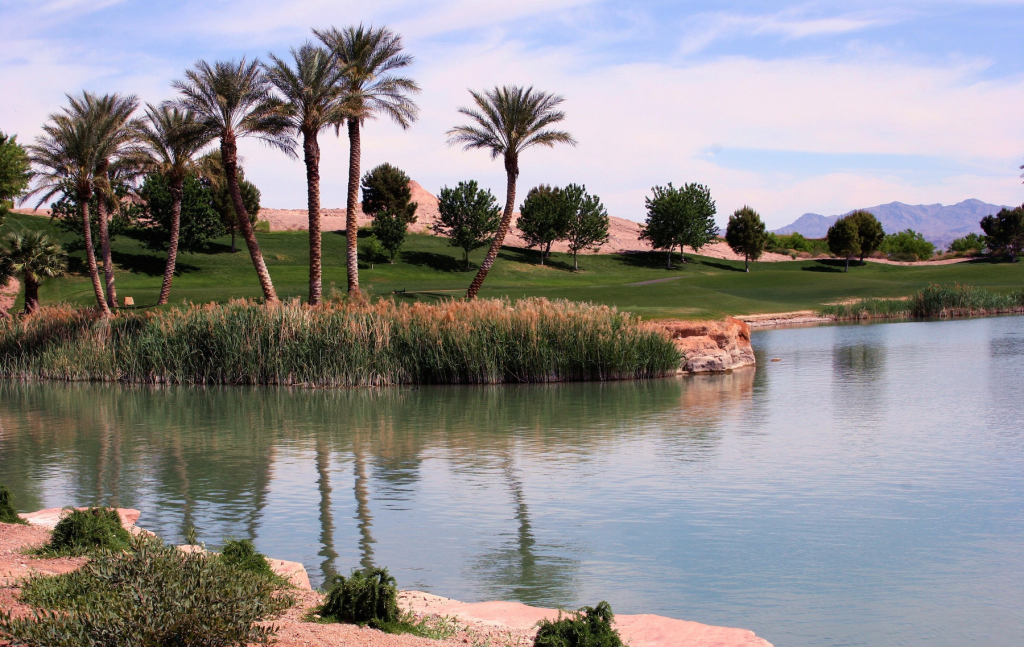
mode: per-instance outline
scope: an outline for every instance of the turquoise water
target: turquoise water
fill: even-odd
[[[0,480],[15,490],[19,509],[106,503],[142,509],[140,524],[177,543],[190,525],[212,547],[227,537],[252,538],[263,553],[304,563],[317,584],[328,574],[370,563],[388,566],[403,586],[469,601],[501,599],[571,607],[607,599],[618,613],[647,612],[752,630],[777,645],[1024,645],[1024,317],[813,328],[755,333],[758,368],[726,375],[627,383],[330,391],[233,388],[128,388],[116,386],[0,383]]]

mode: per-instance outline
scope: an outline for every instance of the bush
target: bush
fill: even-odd
[[[514,304],[506,300],[446,301],[435,305],[399,304],[387,299],[370,305],[328,301],[315,308],[238,301],[153,312],[123,312],[104,320],[94,309],[44,308],[32,318],[0,321],[0,377],[189,384],[286,384],[324,387],[422,383],[462,383],[541,382],[646,378],[675,373],[680,356],[663,329],[606,306],[528,298]]]
[[[879,250],[885,253],[892,260],[926,260],[935,255],[935,246],[924,238],[923,234],[908,229],[899,233],[886,236]]]
[[[998,294],[970,285],[938,285],[932,284],[908,299],[864,299],[850,303],[825,306],[820,312],[825,316],[834,316],[838,319],[896,318],[925,318],[966,316],[1024,312],[1024,289],[1008,294]]]
[[[119,514],[115,509],[93,507],[84,510],[68,509],[54,529],[49,543],[40,549],[40,554],[55,555],[80,555],[105,550],[119,551],[129,549],[132,539],[131,534],[122,526]]]
[[[397,583],[394,577],[390,576],[386,568],[370,567],[362,570],[355,570],[347,579],[343,576],[335,576],[318,613],[324,618],[340,622],[371,626],[385,631],[400,620],[397,603]]]
[[[603,600],[595,607],[583,607],[563,618],[561,613],[556,621],[542,620],[539,624],[539,629],[534,642],[535,647],[622,647],[623,643],[618,633],[611,625],[614,618],[610,605]]]
[[[987,243],[985,236],[973,232],[964,237],[953,240],[947,247],[949,252],[959,252],[966,253],[971,251],[980,253],[985,248]]]
[[[277,578],[265,556],[256,551],[254,544],[251,540],[246,539],[242,540],[228,540],[220,554],[222,560],[231,567],[243,571],[271,578]]]
[[[21,518],[13,507],[11,503],[13,496],[10,490],[2,484],[0,484],[0,523],[21,524],[28,524],[25,520]]]
[[[58,647],[117,645],[147,647],[220,647],[270,643],[276,628],[256,623],[270,619],[293,604],[293,598],[280,593],[278,584],[201,553],[184,553],[153,539],[134,539],[129,551],[103,551],[75,572],[54,577],[36,576],[23,585],[19,600],[38,609],[32,617],[14,618],[8,611],[0,611],[0,635],[14,643]]]

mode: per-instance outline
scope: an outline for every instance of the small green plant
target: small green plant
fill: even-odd
[[[272,570],[264,555],[256,551],[252,540],[244,539],[242,540],[227,540],[220,554],[223,561],[230,566],[239,570],[259,575],[264,577],[275,578],[279,577]]]
[[[84,510],[68,509],[54,529],[49,543],[43,546],[38,552],[45,555],[80,555],[104,550],[119,551],[129,549],[132,539],[131,534],[122,526],[119,514],[116,509],[92,507]]]
[[[335,576],[322,604],[317,611],[318,615],[326,619],[353,624],[366,625],[392,633],[400,633],[395,625],[399,624],[399,613],[397,603],[397,582],[388,572],[386,568],[370,567],[362,570],[354,570],[349,577]]]
[[[561,613],[556,621],[542,620],[539,624],[539,628],[534,643],[534,647],[624,647],[618,632],[612,626],[614,615],[608,602],[602,601],[594,607],[584,607],[563,617]]]
[[[25,520],[21,518],[13,507],[11,503],[13,499],[13,495],[9,489],[0,483],[0,523],[23,524],[28,524]]]
[[[281,592],[279,584],[204,553],[185,553],[154,538],[133,538],[129,550],[98,552],[78,571],[57,576],[35,576],[23,585],[19,600],[36,608],[34,615],[15,618],[9,611],[0,611],[0,637],[16,644],[76,647],[83,645],[127,645],[143,647],[222,647],[270,643],[276,629],[266,624],[256,624],[271,619],[293,604],[293,598]]]

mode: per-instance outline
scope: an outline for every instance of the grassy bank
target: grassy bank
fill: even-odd
[[[529,298],[513,304],[506,300],[403,304],[384,299],[368,306],[332,302],[316,309],[295,305],[262,306],[246,300],[149,312],[123,312],[105,321],[92,310],[67,306],[45,308],[37,316],[0,322],[0,375],[13,378],[191,384],[292,384],[312,386],[353,386],[422,383],[471,383],[578,381],[656,377],[677,370],[680,355],[662,331],[610,307]]]
[[[1024,286],[1024,263],[1011,264],[987,259],[940,266],[855,265],[845,274],[842,261],[828,259],[775,263],[752,263],[750,274],[743,273],[743,263],[688,255],[689,263],[666,270],[664,253],[584,255],[580,259],[581,272],[572,272],[572,257],[555,253],[550,263],[540,267],[536,251],[504,248],[480,294],[487,297],[568,299],[604,304],[648,318],[710,319],[724,316],[820,309],[824,304],[851,299],[906,297],[933,283],[961,283],[977,285],[995,293],[1007,293]],[[431,303],[465,293],[485,250],[472,253],[473,270],[463,271],[460,250],[449,247],[445,238],[411,234],[395,264],[362,265],[361,287],[376,296],[392,296],[404,303]],[[215,241],[206,252],[181,254],[171,302],[226,302],[233,298],[258,298],[261,292],[246,250],[231,255],[228,239]],[[152,307],[159,293],[165,255],[150,251],[130,236],[120,236],[113,242],[119,296],[131,296],[143,309]],[[274,284],[282,298],[305,296],[308,291],[308,235],[304,232],[271,232],[258,235]],[[64,301],[85,306],[94,303],[91,285],[82,273],[44,283],[40,294],[44,305]],[[327,231],[323,243],[325,287],[346,285],[344,235]],[[20,227],[53,229],[45,218],[13,214],[1,232]],[[82,251],[72,255],[72,269],[82,272]]]
[[[823,307],[820,314],[842,320],[882,318],[894,319],[905,318],[933,318],[977,316],[1014,313],[1024,313],[1024,289],[1007,294],[994,293],[978,286],[955,284],[951,285],[931,285],[907,299],[864,299],[848,303],[830,305]]]

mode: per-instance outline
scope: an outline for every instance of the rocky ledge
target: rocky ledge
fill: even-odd
[[[751,344],[750,326],[741,320],[729,317],[722,321],[673,321],[659,322],[665,327],[676,346],[684,356],[680,369],[681,373],[700,373],[723,372],[756,364]]]

